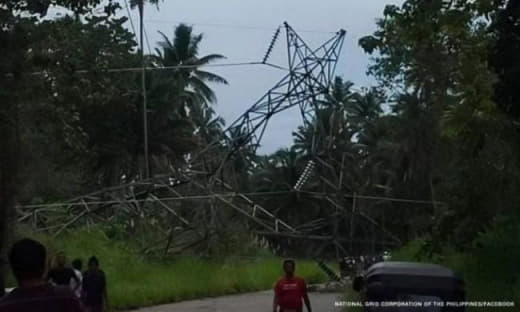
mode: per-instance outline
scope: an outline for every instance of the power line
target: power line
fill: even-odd
[[[132,17],[131,12],[127,0],[124,0],[128,19],[129,19],[131,25],[132,31],[137,41],[137,33],[134,24],[133,19],[133,15]],[[149,54],[153,54],[152,53],[146,30],[146,28],[143,28],[145,38]]]
[[[382,200],[392,202],[412,203],[421,204],[425,204],[429,205],[438,204],[444,204],[446,203],[436,201],[426,200],[417,200],[398,198],[379,196],[360,195],[356,194],[346,194],[342,197],[351,199],[354,198],[358,199],[377,200]],[[312,195],[318,197],[329,196],[325,194],[318,192],[299,192],[305,194]]]
[[[281,70],[287,71],[288,69],[274,64],[268,63],[264,63],[257,61],[252,61],[250,62],[224,63],[218,64],[191,65],[177,65],[173,66],[153,67],[145,67],[144,70],[155,71],[167,70],[188,69],[193,68],[216,67],[232,67],[243,66],[262,65],[275,68]],[[121,68],[110,68],[103,70],[108,73],[133,72],[138,72],[142,70],[142,67],[123,67]],[[30,75],[36,76],[45,75],[49,75],[50,71],[42,71],[38,72],[34,72],[28,74]],[[85,74],[93,71],[91,70],[77,70],[73,72],[76,74]],[[13,76],[13,73],[5,73],[6,76]]]
[[[152,52],[150,44],[147,33],[146,28],[146,26],[145,28],[143,24],[143,29],[146,43],[150,56],[152,53]]]
[[[408,203],[423,204],[431,205],[435,204],[444,205],[445,203],[437,201],[427,200],[416,200],[397,198],[388,197],[370,196],[356,195],[358,194],[354,195],[346,195],[343,197],[350,198],[354,198],[372,200],[382,200],[394,202]]]
[[[257,61],[253,61],[249,62],[226,63],[216,64],[194,65],[180,65],[157,67],[144,67],[145,70],[154,71],[166,70],[187,69],[192,68],[215,67],[230,67],[243,66],[260,65],[264,65],[282,70],[286,70],[285,68],[272,64],[268,63],[264,63]],[[142,70],[142,67],[124,67],[120,68],[110,68],[103,70],[110,73],[129,72],[137,72]],[[91,70],[77,70],[73,73],[79,74],[83,74],[91,72]],[[44,71],[40,72],[35,72],[29,74],[33,75],[47,75],[50,73]],[[11,73],[6,73],[7,76],[12,75]]]
[[[185,23],[193,25],[204,26],[220,27],[224,27],[245,30],[245,29],[262,30],[271,32],[276,30],[280,26],[274,27],[261,26],[243,25],[236,24],[216,23],[203,23],[186,21],[182,21],[177,22],[170,20],[155,19],[146,20],[147,23],[166,24],[172,24]],[[310,30],[300,30],[299,28],[298,32],[305,33],[312,33],[331,34],[336,33],[332,31]]]
[[[37,208],[60,207],[85,206],[85,204],[97,205],[104,204],[108,205],[110,204],[131,203],[150,202],[161,201],[165,202],[170,201],[196,200],[209,199],[214,199],[220,197],[230,197],[251,196],[269,196],[293,194],[298,194],[309,195],[315,197],[326,197],[329,195],[327,194],[319,192],[296,192],[292,190],[285,191],[238,193],[219,193],[204,195],[198,195],[179,197],[169,197],[161,198],[157,200],[151,199],[127,200],[117,200],[95,201],[84,202],[66,203],[40,204],[28,205],[21,205],[18,207],[27,208]],[[380,196],[354,195],[345,194],[344,197],[349,198],[353,198],[354,196],[359,199],[376,200],[384,200],[394,202],[412,203],[421,204],[443,204],[445,203],[425,200],[415,200]]]
[[[174,25],[182,23],[198,26],[206,26],[228,28],[244,31],[251,30],[259,30],[268,32],[272,32],[276,30],[279,26],[274,27],[264,26],[248,25],[221,23],[189,22],[191,21],[178,21],[159,19],[148,19],[144,22],[152,24],[167,24]],[[297,29],[298,33],[330,34],[334,34],[338,31],[329,31],[313,29]],[[349,37],[354,38],[358,38],[374,34],[370,32],[364,33],[353,33],[349,32]]]
[[[134,25],[133,18],[130,11],[127,0],[125,0],[125,5],[127,13],[127,15],[131,25],[132,31],[135,37],[137,38],[137,33]]]
[[[37,208],[60,207],[85,206],[85,204],[95,205],[99,205],[103,204],[107,205],[111,204],[130,203],[150,202],[161,201],[165,202],[168,201],[196,200],[209,199],[215,199],[219,197],[238,197],[242,195],[252,196],[257,195],[281,195],[291,193],[291,191],[282,191],[278,192],[269,192],[247,193],[246,194],[240,193],[227,193],[204,195],[200,195],[177,197],[168,197],[156,199],[123,200],[90,201],[88,202],[61,203],[45,204],[21,205],[18,207],[27,208]]]

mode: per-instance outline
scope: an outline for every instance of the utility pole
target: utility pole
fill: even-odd
[[[139,0],[138,2],[140,17],[140,53],[142,64],[142,75],[141,79],[142,85],[143,107],[143,116],[144,150],[145,172],[145,179],[148,179],[150,177],[150,173],[148,149],[148,130],[147,107],[146,80],[146,67],[144,55],[144,15],[144,0]]]

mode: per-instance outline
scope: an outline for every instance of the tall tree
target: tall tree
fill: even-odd
[[[0,83],[3,87],[0,93],[1,99],[0,117],[1,133],[0,144],[2,148],[0,156],[0,289],[4,289],[5,258],[9,232],[8,228],[10,217],[13,213],[17,191],[18,165],[20,143],[19,139],[20,127],[18,113],[23,96],[28,94],[19,91],[23,90],[23,82],[27,77],[27,72],[31,70],[27,63],[30,31],[37,15],[44,16],[50,5],[50,1],[43,1],[31,0],[27,1],[15,0],[1,0],[0,5],[0,39],[3,43],[0,48],[2,59],[0,63]],[[83,1],[58,0],[53,3],[82,13],[100,2],[99,0]]]
[[[381,91],[376,88],[367,89],[363,94],[359,93],[355,93],[351,100],[345,103],[346,112],[350,122],[354,128],[358,130],[364,128],[365,125],[378,117],[383,113],[382,107],[382,103],[384,100],[384,96]]]
[[[109,12],[104,14],[85,18],[83,21],[74,17],[66,17],[41,23],[37,29],[43,39],[33,43],[31,47],[39,61],[38,66],[40,71],[46,72],[46,76],[40,88],[42,100],[37,101],[39,110],[34,121],[42,128],[47,127],[45,134],[58,138],[57,142],[61,142],[63,154],[71,156],[68,163],[73,159],[76,168],[81,169],[82,180],[87,188],[97,188],[112,184],[124,174],[131,176],[136,170],[136,156],[142,153],[136,153],[140,137],[139,124],[136,115],[140,111],[137,103],[139,94],[136,90],[135,74],[131,73],[115,75],[108,70],[115,68],[132,67],[139,63],[136,55],[132,52],[136,44],[131,33],[122,26],[127,18],[116,18]],[[57,158],[55,164],[66,167],[66,160],[60,163]]]
[[[199,56],[199,45],[203,38],[202,34],[194,35],[192,27],[181,23],[175,29],[172,40],[162,32],[163,41],[159,42],[160,49],[156,49],[158,66],[169,67],[182,66],[178,69],[173,71],[175,76],[184,81],[186,88],[193,91],[194,96],[198,103],[192,103],[195,105],[208,105],[216,102],[216,97],[214,92],[207,84],[207,82],[227,84],[226,80],[220,76],[200,68],[211,63],[226,58],[219,54],[211,54],[204,56]]]
[[[509,0],[504,7],[498,9],[492,22],[491,30],[496,37],[495,41],[490,50],[489,61],[493,69],[498,76],[499,80],[495,86],[495,99],[502,111],[509,115],[517,121],[520,119],[520,79],[520,61],[518,57],[518,52],[520,49],[520,2]]]
[[[488,66],[488,48],[493,41],[493,35],[483,17],[483,12],[492,13],[501,6],[493,6],[502,1],[430,1],[408,0],[401,6],[387,6],[383,18],[378,21],[378,29],[373,35],[362,38],[359,44],[369,53],[378,52],[369,70],[397,100],[397,117],[406,119],[398,125],[400,141],[402,167],[399,176],[413,183],[406,190],[416,190],[423,194],[429,190],[432,199],[443,199],[449,202],[452,215],[450,226],[443,227],[448,235],[461,246],[466,246],[500,209],[489,209],[490,203],[497,198],[496,192],[484,191],[498,184],[509,187],[512,179],[499,170],[506,163],[510,165],[513,152],[508,148],[496,149],[495,155],[488,152],[493,146],[502,145],[507,135],[505,129],[507,122],[497,113],[493,89],[496,78]],[[457,226],[452,226],[455,219],[465,221]],[[510,78],[504,78],[503,86],[511,84]],[[496,49],[495,59],[503,60]],[[468,186],[478,191],[467,191]],[[499,164],[494,170],[492,164]]]

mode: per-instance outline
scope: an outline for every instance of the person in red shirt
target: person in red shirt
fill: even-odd
[[[307,286],[305,280],[294,275],[295,271],[295,260],[288,259],[283,262],[283,269],[286,275],[279,279],[275,285],[274,289],[273,312],[303,312],[303,307],[302,300],[304,302],[308,312],[312,312],[310,301],[307,292]]]

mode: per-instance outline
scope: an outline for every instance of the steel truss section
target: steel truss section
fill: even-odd
[[[314,113],[317,101],[324,98],[328,93],[344,40],[346,32],[342,29],[333,37],[316,49],[311,50],[291,26],[284,22],[286,31],[289,72],[283,78],[244,113],[233,122],[224,132],[224,137],[210,144],[197,155],[191,159],[189,168],[213,176],[219,176],[228,160],[241,148],[248,146],[251,152],[255,152],[259,146],[269,122],[274,115],[293,107],[299,107],[305,123],[310,122]],[[214,158],[215,154],[222,157],[215,162],[219,165],[214,168],[207,168],[205,158]],[[225,151],[222,151],[222,142],[227,142]]]
[[[213,196],[214,200],[246,217],[257,225],[253,230],[266,236],[270,233],[275,236],[294,238],[301,238],[329,242],[346,252],[334,236],[313,234],[315,230],[323,227],[326,222],[320,219],[298,228],[282,220],[244,194],[236,193],[232,198],[222,195],[225,192],[233,192],[233,187],[226,182],[229,162],[237,152],[245,148],[253,153],[259,147],[269,121],[275,115],[290,108],[298,107],[304,123],[311,124],[319,102],[328,94],[340,54],[346,32],[341,30],[316,49],[311,49],[295,31],[285,22],[288,62],[288,73],[224,131],[223,137],[216,140],[194,155],[190,155],[187,165],[183,168],[172,168],[171,172],[148,179],[109,188],[90,194],[75,198],[67,202],[67,209],[52,209],[47,208],[35,209],[21,208],[19,222],[32,223],[34,227],[49,231],[55,235],[59,235],[66,229],[80,224],[87,225],[102,221],[112,220],[116,214],[124,214],[147,220],[154,218],[154,214],[159,214],[161,218],[171,220],[167,222],[160,220],[153,226],[164,235],[167,245],[165,252],[167,252],[172,239],[173,228],[197,229],[205,220],[202,216],[204,208],[190,216],[182,215],[172,203],[162,199],[169,197],[187,200],[192,194]],[[271,51],[279,32],[277,32],[264,59],[264,64]],[[334,208],[340,206],[328,197],[327,199]],[[148,211],[152,206],[154,210]]]

